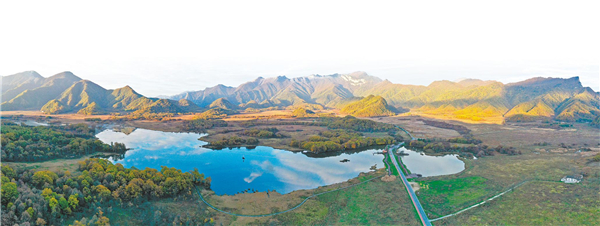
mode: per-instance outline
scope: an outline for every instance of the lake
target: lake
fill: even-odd
[[[110,130],[105,130],[95,135],[104,143],[117,142],[124,143],[130,150],[125,154],[124,158],[119,160],[109,159],[114,163],[120,163],[127,167],[135,167],[142,170],[147,167],[158,169],[162,166],[175,167],[185,172],[197,168],[212,179],[211,188],[218,195],[228,194],[232,195],[248,189],[259,191],[275,190],[283,194],[302,189],[310,189],[341,182],[346,181],[357,176],[362,172],[368,172],[373,165],[377,164],[377,168],[384,168],[382,155],[373,155],[381,149],[372,149],[354,153],[339,153],[329,156],[310,157],[300,152],[293,152],[262,146],[250,149],[244,147],[218,150],[200,147],[208,143],[197,139],[206,134],[165,132],[142,129],[135,129],[127,134]],[[411,155],[403,157],[408,168],[413,172],[430,176],[457,173],[459,163],[464,170],[464,163],[454,156],[437,157],[427,156],[408,150],[404,150]],[[447,169],[439,164],[443,163],[452,166]],[[351,161],[343,163],[339,161],[344,159]]]
[[[444,175],[453,174],[458,173],[464,170],[465,166],[464,162],[458,159],[458,155],[430,156],[423,153],[414,151],[401,147],[398,151],[403,151],[410,155],[406,156],[401,156],[402,161],[411,172],[414,173],[420,174],[424,177]]]

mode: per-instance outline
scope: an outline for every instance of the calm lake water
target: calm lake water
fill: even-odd
[[[409,154],[408,156],[401,156],[403,162],[409,170],[413,173],[422,174],[423,177],[435,176],[453,174],[458,173],[464,170],[465,166],[464,162],[458,159],[457,155],[431,156],[426,155],[420,152],[413,151],[402,147],[399,150]]]
[[[139,169],[150,168],[160,169],[161,166],[175,167],[185,172],[197,167],[201,173],[212,178],[211,188],[219,195],[226,194],[233,194],[248,189],[260,191],[275,190],[280,193],[288,193],[296,190],[309,189],[345,181],[355,177],[361,172],[368,172],[371,166],[377,164],[377,168],[383,168],[383,155],[372,155],[381,149],[366,150],[358,153],[342,153],[336,156],[322,156],[317,158],[309,157],[303,154],[258,145],[255,149],[239,148],[216,150],[200,147],[207,143],[197,139],[203,135],[192,133],[180,133],[164,132],[141,129],[137,129],[128,134],[111,130],[105,130],[95,135],[104,143],[117,142],[124,143],[127,147],[132,149],[125,154],[125,158],[121,160],[110,160],[114,163],[120,163],[127,167],[134,166]],[[464,163],[454,156],[435,157],[422,155],[416,152],[405,150],[411,155],[403,157],[406,165],[413,172],[429,176],[458,173],[464,168]],[[347,158],[351,161],[344,163],[339,161]]]

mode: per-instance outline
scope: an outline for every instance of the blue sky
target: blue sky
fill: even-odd
[[[536,76],[551,77],[568,77],[579,76],[584,85],[600,91],[598,32],[595,28],[600,17],[594,10],[597,3],[593,1],[580,1],[568,4],[551,1],[505,1],[494,3],[471,1],[399,3],[393,0],[370,3],[355,1],[304,1],[291,3],[279,1],[224,1],[214,2],[180,1],[168,4],[150,1],[105,1],[93,4],[77,1],[47,2],[5,2],[0,9],[0,22],[6,35],[0,36],[0,75],[8,75],[27,70],[35,70],[45,76],[69,70],[85,79],[91,80],[107,88],[116,88],[129,85],[142,94],[150,96],[175,94],[188,90],[197,90],[218,84],[234,86],[261,76],[266,77],[282,75],[293,77],[316,74],[348,73],[360,70],[396,83],[426,85],[435,80],[469,78],[513,82]]]

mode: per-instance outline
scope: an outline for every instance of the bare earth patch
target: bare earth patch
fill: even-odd
[[[415,192],[419,190],[420,190],[420,185],[416,182],[409,182],[409,183],[411,186],[414,192]]]
[[[396,176],[388,175],[385,176],[380,179],[385,182],[391,182],[396,180]]]

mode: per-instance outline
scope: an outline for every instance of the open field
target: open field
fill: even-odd
[[[452,121],[457,121],[465,123],[476,124],[502,124],[504,121],[504,117],[500,116],[493,117],[489,116],[482,118],[478,118],[478,120],[474,120],[467,118],[462,118],[452,113],[433,114],[431,113],[415,111],[411,111],[400,115],[405,116],[419,116],[447,121],[451,120]]]
[[[395,116],[391,117],[385,117],[369,118],[372,120],[385,123],[397,125],[405,129],[411,133],[414,137],[419,138],[442,138],[447,139],[451,138],[460,137],[460,134],[454,130],[440,128],[427,125],[422,121],[420,121],[421,117],[415,116]]]
[[[478,207],[453,217],[440,220],[435,222],[436,225],[600,225],[600,195],[598,192],[598,182],[593,183],[575,184],[566,184],[558,182],[535,181],[531,181],[497,199]]]
[[[580,147],[597,147],[600,143],[600,130],[596,128],[591,127],[587,124],[577,123],[571,123],[572,127],[562,129],[540,128],[541,124],[533,124],[525,125],[521,124],[493,125],[463,124],[472,130],[472,134],[478,139],[491,146],[496,145],[511,145],[515,147],[519,147],[528,149],[532,148],[534,143],[547,142],[555,147],[561,143],[573,146],[573,150]]]
[[[532,154],[520,156],[496,156],[467,161],[467,169],[460,174],[417,179],[422,189],[417,193],[430,217],[434,218],[453,213],[491,197],[522,181],[531,180],[527,186],[523,185],[511,193],[517,193],[525,189],[529,189],[539,183],[549,183],[566,188],[567,193],[572,191],[582,197],[598,197],[600,171],[600,167],[592,167],[587,164],[587,158],[563,154],[550,154],[543,156]],[[512,200],[515,202],[506,202],[506,205],[515,206],[527,206],[534,205],[540,207],[540,214],[547,218],[552,216],[550,213],[554,205],[580,205],[580,208],[588,208],[592,210],[598,206],[592,202],[577,203],[575,199],[556,199],[552,197],[547,197],[543,194],[531,194],[531,197]],[[560,182],[561,177],[581,172],[585,175],[583,183],[570,185]],[[466,221],[470,215],[477,212],[470,210],[459,215]],[[507,222],[481,221],[490,224],[516,224],[520,221]],[[447,221],[452,224],[479,224],[469,221],[459,223],[450,219],[455,217],[450,217]],[[496,216],[511,215],[511,209],[501,209],[507,212],[500,213],[496,210]],[[496,201],[484,205],[490,208]],[[482,208],[477,206],[474,210]],[[570,217],[576,217],[578,215],[571,215]],[[564,220],[575,220],[574,218]]]
[[[417,193],[431,219],[456,212],[493,196],[525,180],[531,181],[498,199],[455,216],[438,221],[433,224],[465,225],[480,224],[569,224],[574,225],[581,224],[596,225],[598,220],[600,191],[600,164],[590,161],[591,157],[600,152],[600,130],[581,123],[570,123],[571,127],[547,128],[547,124],[539,123],[509,123],[505,125],[491,124],[472,124],[455,121],[444,121],[452,124],[461,125],[469,128],[475,139],[480,139],[486,145],[493,146],[502,145],[515,147],[524,153],[516,156],[498,155],[475,159],[465,159],[466,169],[459,174],[416,179],[422,188]],[[456,131],[429,126],[420,121],[418,116],[379,117],[374,120],[402,126],[419,138],[449,138],[459,135]],[[582,173],[585,179],[579,184],[565,184],[559,181],[562,177]],[[589,152],[577,152],[582,148],[590,148]]]
[[[600,129],[592,127],[584,123],[565,123],[571,127],[560,128],[546,128],[549,124],[541,123],[507,123],[506,125],[490,124],[475,124],[465,123],[458,121],[443,121],[452,124],[464,126],[470,130],[475,139],[480,139],[486,145],[494,147],[499,145],[516,147],[524,152],[536,151],[534,152],[557,150],[574,152],[582,148],[600,149]],[[454,130],[435,127],[427,125],[421,121],[422,117],[418,116],[396,116],[392,117],[369,118],[375,121],[398,125],[406,129],[417,138],[440,138],[447,139],[461,136],[458,132]],[[546,146],[536,146],[535,143],[543,143],[545,142],[550,143]],[[561,143],[568,147],[565,149],[559,146]]]

